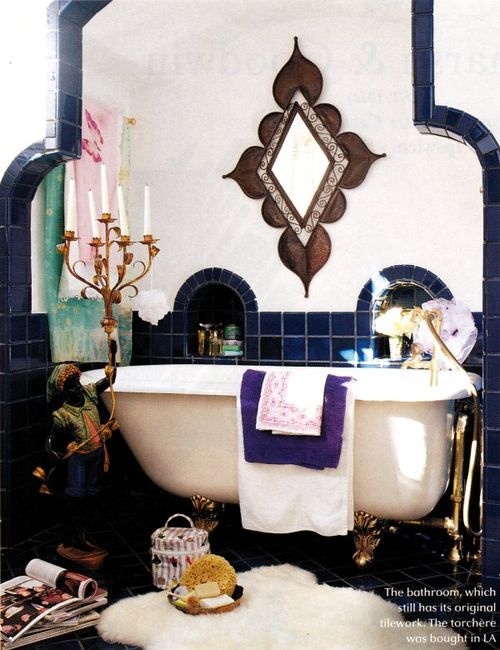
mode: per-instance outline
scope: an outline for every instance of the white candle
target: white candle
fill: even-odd
[[[94,199],[92,189],[88,190],[88,196],[89,210],[92,233],[93,238],[99,238],[100,236],[99,226],[98,224]]]
[[[145,184],[144,203],[144,228],[143,235],[152,235],[151,217],[150,204],[150,190],[149,185]]]
[[[110,213],[109,204],[108,188],[107,183],[106,169],[105,164],[102,164],[100,169],[101,175],[101,209],[102,213]]]
[[[123,192],[121,185],[118,185],[117,191],[118,207],[121,236],[129,236],[129,227],[127,211],[126,211],[124,199]]]
[[[75,181],[74,178],[70,178],[69,185],[69,192],[67,204],[66,208],[65,231],[71,231],[76,232],[77,218],[76,191]]]

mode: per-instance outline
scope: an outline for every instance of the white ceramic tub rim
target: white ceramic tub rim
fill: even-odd
[[[159,364],[151,365],[124,366],[118,368],[115,390],[119,393],[158,393],[236,396],[239,390],[242,374],[249,369],[264,371],[282,371],[293,370],[304,374],[304,378],[319,373],[353,377],[355,399],[363,401],[390,401],[413,402],[451,400],[469,397],[472,391],[463,374],[452,370],[439,371],[438,386],[430,387],[430,373],[426,370],[405,369],[397,368],[323,367],[259,366],[200,364]],[[103,370],[85,371],[82,375],[82,383],[97,381],[104,376]],[[481,377],[474,373],[468,373],[476,388],[481,389]]]

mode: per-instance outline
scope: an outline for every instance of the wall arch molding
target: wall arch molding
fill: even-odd
[[[409,283],[414,284],[424,289],[434,298],[444,298],[449,300],[453,299],[453,294],[442,280],[435,274],[429,270],[420,266],[408,265],[394,265],[380,270],[376,275],[371,277],[365,284],[358,297],[357,308],[357,312],[372,311],[375,301],[386,292],[399,283]]]
[[[217,267],[200,269],[188,278],[181,286],[177,293],[174,303],[174,310],[185,311],[188,307],[190,302],[196,293],[203,287],[210,284],[217,284],[225,286],[232,289],[238,296],[241,300],[246,311],[258,312],[258,304],[255,294],[248,283],[239,275],[229,270]]]
[[[4,316],[5,323],[2,334],[4,366],[1,371],[0,407],[5,414],[3,420],[8,453],[1,458],[5,482],[6,498],[2,500],[2,544],[9,547],[40,522],[40,513],[32,515],[39,504],[26,489],[25,467],[32,462],[34,466],[40,462],[46,426],[45,417],[31,418],[28,427],[23,419],[16,416],[19,410],[15,400],[15,386],[30,386],[30,390],[17,395],[25,400],[26,408],[40,414],[46,406],[46,379],[51,367],[46,315],[32,312],[31,289],[31,202],[40,183],[48,172],[62,162],[77,158],[81,151],[82,61],[82,27],[112,0],[95,0],[91,2],[76,0],[54,0],[47,8],[47,30],[48,42],[47,55],[49,63],[47,83],[47,110],[45,136],[42,141],[27,145],[13,160],[0,180],[0,232],[4,244],[0,260],[0,273],[4,290],[0,310]],[[17,455],[12,451],[16,434],[26,440],[26,444]],[[45,525],[49,524],[53,513],[46,511]],[[5,101],[14,101],[7,93]]]
[[[498,494],[494,486],[498,481],[499,472],[498,467],[500,431],[500,389],[498,383],[498,364],[497,357],[499,346],[498,321],[500,314],[500,287],[498,261],[500,245],[500,147],[491,130],[476,117],[462,110],[435,103],[434,68],[434,0],[412,0],[412,44],[414,125],[420,133],[441,136],[461,142],[471,147],[475,152],[482,169],[483,187],[483,230],[484,234],[483,257],[483,296],[482,329],[484,333],[482,366],[483,386],[483,408],[484,454],[483,473],[484,477],[482,559],[483,586],[492,586],[498,591],[500,584],[498,568],[500,560],[500,546]]]
[[[237,310],[241,317],[242,334],[245,338],[248,331],[248,322],[251,316],[255,317],[258,311],[258,304],[255,294],[248,283],[239,275],[229,270],[218,267],[212,267],[199,270],[188,278],[181,286],[175,297],[172,324],[173,346],[182,356],[187,357],[197,356],[194,352],[196,348],[196,329],[199,320],[194,312],[197,303],[203,294],[213,289],[219,288],[230,292],[241,305],[241,309]],[[220,321],[216,320],[211,322],[215,323]]]

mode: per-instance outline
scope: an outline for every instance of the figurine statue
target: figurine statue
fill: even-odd
[[[89,540],[86,531],[89,520],[96,508],[101,489],[104,471],[109,462],[105,442],[111,436],[112,426],[101,426],[97,397],[114,382],[116,377],[115,357],[116,353],[116,341],[110,340],[110,361],[104,369],[105,377],[93,384],[81,385],[80,380],[81,372],[79,367],[72,363],[63,363],[54,368],[47,385],[47,401],[57,407],[53,412],[53,424],[46,441],[46,449],[52,461],[57,464],[65,461],[65,477],[62,539],[56,550],[60,556],[90,569],[100,568],[108,553]]]

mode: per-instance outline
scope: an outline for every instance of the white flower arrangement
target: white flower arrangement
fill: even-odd
[[[412,310],[404,309],[400,307],[392,307],[378,316],[375,320],[375,330],[379,333],[392,337],[411,336],[416,326],[416,324],[412,318]]]

